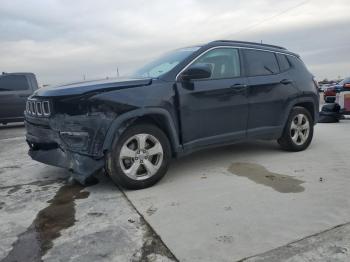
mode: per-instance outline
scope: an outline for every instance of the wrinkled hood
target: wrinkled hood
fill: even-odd
[[[47,97],[60,96],[64,96],[79,95],[91,92],[106,90],[104,91],[126,88],[136,87],[149,85],[152,83],[152,79],[128,79],[125,78],[121,79],[107,79],[91,81],[87,81],[68,84],[50,87],[46,87],[38,89],[32,96],[43,96]]]

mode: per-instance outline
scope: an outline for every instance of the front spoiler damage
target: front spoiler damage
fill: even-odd
[[[104,167],[105,163],[105,159],[103,154],[95,155],[75,151],[68,148],[69,147],[67,143],[63,142],[60,132],[52,129],[47,126],[46,127],[35,125],[26,121],[25,123],[27,131],[26,136],[26,140],[29,146],[28,154],[32,159],[42,163],[68,169],[71,173],[72,177],[82,184],[86,183],[87,179]],[[71,148],[72,144],[70,144]]]
[[[67,169],[72,173],[73,178],[77,180],[79,183],[84,184],[88,178],[104,167],[105,159],[99,159],[97,160],[91,157],[67,151],[63,151],[61,148],[46,150],[34,150],[31,148],[28,153],[32,159],[42,163],[59,167]],[[29,146],[31,144],[28,142]]]

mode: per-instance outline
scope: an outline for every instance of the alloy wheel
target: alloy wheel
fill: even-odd
[[[308,119],[306,115],[302,114],[297,114],[293,119],[290,128],[290,135],[292,140],[295,144],[299,146],[304,144],[307,140],[309,136],[310,130],[310,124]]]
[[[164,155],[163,148],[159,140],[155,137],[149,134],[136,134],[131,137],[125,142],[121,148],[119,156],[119,161],[122,171],[130,178],[134,180],[144,180],[149,178],[156,174],[162,164]]]

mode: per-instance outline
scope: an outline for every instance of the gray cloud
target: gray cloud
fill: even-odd
[[[350,51],[350,31],[348,14],[350,10],[348,0],[333,0],[331,5],[325,0],[294,1],[260,0],[242,1],[219,0],[213,1],[206,0],[152,1],[139,0],[122,1],[94,0],[76,1],[63,0],[29,1],[11,0],[0,4],[0,71],[31,71],[37,74],[40,82],[53,84],[66,81],[81,80],[84,73],[89,78],[97,78],[116,75],[117,66],[122,73],[127,73],[145,61],[166,51],[179,47],[225,38],[265,42],[284,46],[291,50],[301,54],[311,71],[319,78],[350,75],[349,61]]]

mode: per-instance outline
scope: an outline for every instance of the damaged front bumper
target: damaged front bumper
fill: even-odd
[[[31,148],[28,153],[32,159],[42,163],[59,167],[65,168],[71,171],[74,178],[84,185],[86,179],[95,173],[99,170],[104,167],[104,159],[97,160],[90,157],[67,151],[63,151],[61,148],[46,150],[34,149],[32,143],[28,142]]]
[[[27,132],[26,135],[26,139],[30,149],[28,153],[33,160],[50,165],[65,168],[72,172],[72,176],[81,183],[84,184],[89,177],[104,167],[105,161],[104,155],[99,145],[101,144],[101,137],[105,138],[102,133],[108,128],[100,128],[96,130],[96,125],[92,124],[93,119],[89,119],[90,125],[94,127],[90,129],[84,128],[84,123],[79,123],[80,129],[74,131],[74,127],[66,122],[60,121],[65,126],[57,128],[57,122],[37,123],[28,117],[26,117],[25,123]],[[100,138],[96,139],[96,134]]]

